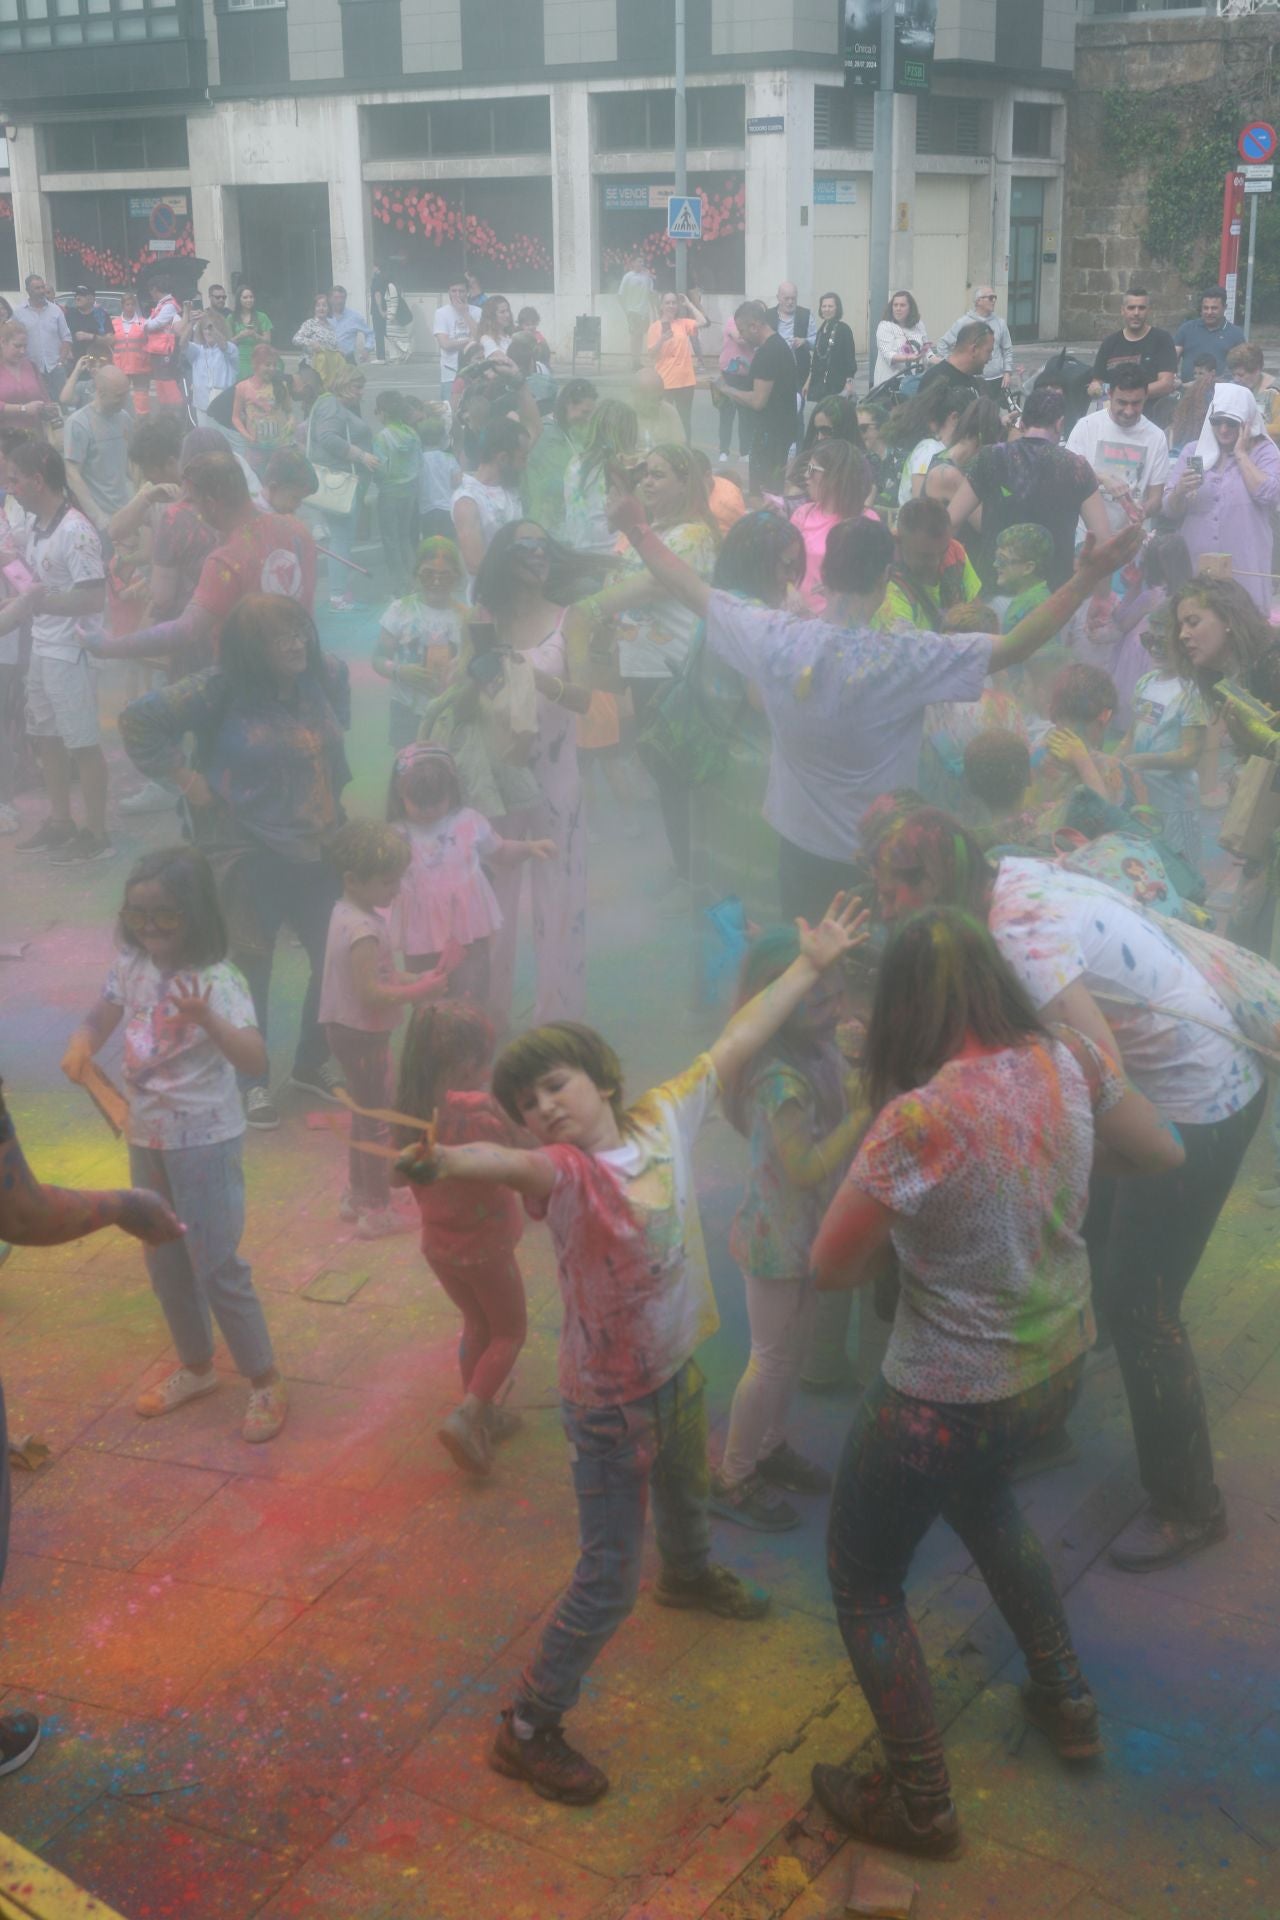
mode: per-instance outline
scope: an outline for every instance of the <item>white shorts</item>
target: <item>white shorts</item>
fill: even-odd
[[[25,730],[30,738],[59,738],[68,750],[73,751],[95,747],[100,742],[97,673],[86,653],[74,662],[33,654],[27,671]]]

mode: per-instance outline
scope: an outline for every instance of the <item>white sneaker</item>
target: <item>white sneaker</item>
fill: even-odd
[[[216,1390],[219,1382],[215,1371],[201,1375],[183,1366],[155,1386],[143,1392],[135,1402],[135,1413],[144,1418],[153,1418],[172,1412],[190,1401],[204,1396]]]
[[[373,1240],[413,1231],[415,1222],[395,1208],[389,1205],[382,1209],[372,1209],[361,1213],[356,1228],[356,1237],[365,1240]]]
[[[338,1204],[338,1211],[339,1219],[348,1224],[354,1224],[359,1218],[359,1210],[352,1191],[348,1188],[343,1191]]]
[[[142,788],[118,802],[118,812],[128,815],[148,813],[153,811],[172,810],[177,807],[179,796],[177,789],[166,786],[154,780],[148,780]]]
[[[9,835],[21,831],[22,822],[20,816],[14,808],[7,804],[0,804],[0,835]]]

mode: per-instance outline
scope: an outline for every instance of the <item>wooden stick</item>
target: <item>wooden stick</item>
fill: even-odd
[[[120,1091],[94,1061],[90,1060],[80,1075],[79,1083],[117,1138],[122,1136],[128,1121],[129,1109],[127,1101]]]
[[[425,1136],[428,1144],[434,1148],[436,1142],[436,1112],[427,1121],[389,1109],[366,1109],[358,1106],[343,1087],[334,1088],[334,1098],[355,1115],[377,1121],[410,1128]]]
[[[408,1149],[372,1142],[349,1141],[350,1150],[361,1152],[393,1161],[398,1161]]]

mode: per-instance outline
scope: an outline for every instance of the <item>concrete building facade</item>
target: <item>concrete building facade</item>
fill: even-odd
[[[488,289],[536,306],[552,344],[567,351],[580,315],[600,320],[605,351],[623,349],[627,335],[614,290],[628,253],[641,249],[670,284],[664,201],[673,181],[673,0],[0,0],[0,118],[7,132],[8,176],[0,171],[0,287],[39,269],[58,285],[119,286],[166,252],[207,261],[201,283],[250,281],[281,336],[309,313],[314,290],[337,279],[363,308],[373,267],[391,262],[427,345],[432,311],[451,277],[471,267]],[[807,301],[838,289],[861,345],[868,339],[867,260],[871,194],[872,94],[844,86],[840,44],[845,0],[688,0],[689,180],[704,200],[704,236],[690,267],[715,316],[792,278]],[[1051,337],[1058,331],[1067,90],[1072,76],[1076,0],[940,0],[932,92],[895,99],[892,283],[914,289],[927,325],[939,334],[965,306],[973,283],[991,279],[1018,337]]]

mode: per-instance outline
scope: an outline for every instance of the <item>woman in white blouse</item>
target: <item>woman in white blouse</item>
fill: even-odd
[[[898,374],[923,365],[929,344],[914,295],[906,290],[898,290],[892,294],[876,332],[877,354],[873,382],[876,386]]]

